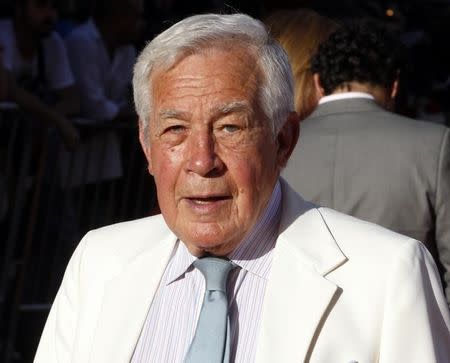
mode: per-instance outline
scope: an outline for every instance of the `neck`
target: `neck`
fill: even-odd
[[[393,102],[393,98],[391,95],[391,90],[387,88],[382,86],[365,83],[361,83],[353,81],[352,82],[348,82],[340,86],[332,92],[335,94],[351,92],[362,92],[367,93],[373,96],[376,102],[381,106],[389,110],[393,109],[392,108]]]
[[[341,85],[333,91],[333,94],[345,93],[350,92],[362,92],[372,94],[372,93],[376,87],[366,83],[361,83],[353,81],[351,82],[347,82]]]

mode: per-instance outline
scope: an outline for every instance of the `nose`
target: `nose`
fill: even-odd
[[[210,131],[206,130],[193,132],[190,136],[189,144],[188,156],[186,167],[188,172],[197,174],[203,177],[210,177],[218,175],[223,169],[223,163],[216,151],[216,142],[214,137]]]

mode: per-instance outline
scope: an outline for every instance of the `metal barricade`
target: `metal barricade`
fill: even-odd
[[[64,272],[65,267],[77,243],[88,230],[109,224],[150,215],[156,208],[156,194],[153,180],[148,174],[145,160],[139,144],[136,125],[108,123],[94,125],[81,119],[75,120],[81,134],[81,144],[74,151],[67,151],[55,130],[43,128],[29,120],[13,105],[0,105],[0,220],[3,243],[0,247],[1,268],[0,287],[0,323],[1,329],[0,344],[0,361],[8,363],[32,361],[43,326]],[[119,168],[115,171],[111,165]]]

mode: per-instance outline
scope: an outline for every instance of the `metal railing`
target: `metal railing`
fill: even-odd
[[[145,160],[139,145],[136,125],[120,123],[88,124],[81,119],[75,120],[81,134],[81,144],[72,151],[67,151],[55,130],[45,128],[29,119],[13,105],[4,103],[0,107],[0,228],[2,240],[0,247],[0,361],[7,363],[14,362],[31,362],[48,312],[61,280],[66,265],[77,243],[88,230],[112,223],[141,217],[152,214],[156,208],[156,194],[153,180],[148,174]]]

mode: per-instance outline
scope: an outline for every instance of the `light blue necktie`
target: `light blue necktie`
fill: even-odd
[[[228,274],[233,267],[231,262],[224,259],[213,257],[206,257],[198,259],[194,262],[194,266],[204,275],[206,287],[205,294],[194,338],[185,359],[185,363],[229,363],[230,340],[229,335],[230,335],[228,311],[228,303],[226,291],[226,287]]]

